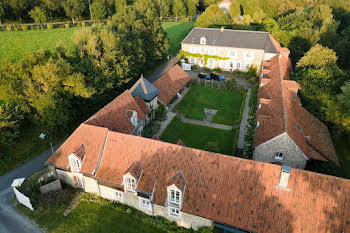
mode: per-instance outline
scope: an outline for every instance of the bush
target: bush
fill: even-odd
[[[81,22],[81,26],[84,27],[88,26],[87,25],[86,22]]]
[[[6,29],[8,31],[12,31],[12,26],[7,26]]]
[[[40,30],[40,26],[38,25],[34,26],[31,28],[35,30]]]
[[[15,26],[13,29],[15,30],[13,31],[18,31],[19,29],[19,28]]]
[[[64,24],[60,24],[59,27],[60,28],[65,28],[65,25]]]
[[[157,121],[152,121],[150,122],[145,126],[143,130],[142,135],[147,138],[150,138],[157,133],[160,129],[160,123]]]
[[[256,66],[252,65],[251,65],[248,70],[247,73],[247,74],[249,78],[257,76],[256,75],[257,69]]]
[[[64,27],[66,28],[70,28],[70,24],[65,24]]]
[[[224,72],[221,68],[218,67],[212,70],[215,72],[221,73],[225,73]]]
[[[167,111],[164,105],[160,104],[156,110],[155,111],[155,120],[160,121],[162,121],[166,119],[167,115]]]
[[[52,24],[47,24],[47,29],[51,29],[50,30],[54,28],[54,25]]]
[[[199,68],[198,67],[197,65],[193,65],[191,68],[193,69],[191,70],[195,70]]]
[[[82,27],[82,23],[78,22],[76,25],[76,27]]]
[[[26,31],[30,28],[26,25],[22,25],[21,27],[23,31]]]

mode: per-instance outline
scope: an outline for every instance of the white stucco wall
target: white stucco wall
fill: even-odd
[[[285,165],[295,168],[304,169],[307,161],[307,159],[303,152],[300,149],[292,140],[287,133],[284,133],[256,147],[253,153],[253,159],[256,160],[270,163],[278,161]],[[279,152],[284,154],[283,161],[275,160],[275,152]]]

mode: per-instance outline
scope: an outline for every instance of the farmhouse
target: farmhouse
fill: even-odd
[[[251,66],[255,66],[260,73],[260,68],[263,62],[278,54],[277,45],[278,47],[278,42],[267,32],[249,31],[221,29],[207,28],[194,28],[181,43],[182,47],[182,51],[191,64],[213,69],[216,68],[220,68],[227,71],[247,71]]]
[[[298,95],[299,84],[289,78],[292,67],[290,62],[288,49],[278,47],[280,55],[274,57],[269,60],[264,62],[261,77],[259,83],[260,86],[258,94],[258,109],[256,113],[257,126],[255,130],[254,139],[254,145],[255,149],[253,159],[261,161],[282,164],[297,168],[304,169],[307,162],[311,160],[332,161],[339,166],[339,162],[327,126],[315,117],[301,105],[301,101]]]
[[[164,216],[182,226],[196,229],[202,226],[209,226],[213,224],[220,229],[241,232],[350,232],[350,181],[344,179],[277,165],[228,156],[135,136],[112,131],[106,128],[83,123],[75,131],[49,159],[46,164],[54,166],[60,179],[64,182],[90,193],[95,193],[104,198],[132,206],[150,215]]]

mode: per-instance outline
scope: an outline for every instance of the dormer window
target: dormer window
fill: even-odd
[[[170,189],[169,202],[172,204],[179,205],[180,203],[181,198],[180,195],[180,191],[176,190]]]
[[[192,42],[194,43],[195,42],[195,38],[192,38]]]
[[[126,187],[128,191],[135,191],[136,187],[136,183],[135,179],[131,178],[126,178]]]
[[[212,43],[215,44],[216,42],[216,40],[213,40]]]
[[[201,37],[200,40],[200,44],[206,44],[206,37]]]
[[[68,156],[69,163],[71,171],[74,172],[80,172],[81,166],[82,166],[82,162],[84,158],[86,153],[84,145],[82,144],[73,150],[72,154]]]
[[[256,127],[259,127],[260,123],[261,122],[257,122],[256,125]]]
[[[136,127],[138,124],[138,119],[137,112],[134,110],[126,110],[126,113],[127,117],[131,122],[134,127]]]
[[[77,159],[72,159],[74,158],[70,159],[70,162],[71,168],[73,172],[79,172],[81,167],[80,165],[80,161]]]

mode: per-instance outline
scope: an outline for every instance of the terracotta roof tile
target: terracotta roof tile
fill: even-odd
[[[139,161],[135,161],[137,162],[132,163],[129,167],[125,172],[124,174],[129,173],[134,177],[134,178],[139,179],[139,176],[140,178],[142,172],[142,168]]]
[[[142,100],[138,97],[134,98],[131,94],[129,90],[126,90],[111,102],[87,120],[85,122],[86,124],[98,126],[105,127],[111,130],[128,134],[131,133],[134,128],[130,120],[127,116],[127,110],[132,110],[136,111],[139,120],[144,118],[148,114],[150,110],[146,108],[145,104],[140,103]]]
[[[259,88],[258,97],[258,103],[262,104],[261,108],[256,111],[256,118],[260,125],[255,129],[254,142],[255,147],[285,132],[286,132],[294,142],[308,158],[325,161],[331,160],[337,164],[339,163],[329,132],[327,127],[320,121],[305,109],[301,105],[300,99],[297,95],[300,85],[296,82],[290,80],[289,76],[292,70],[292,66],[289,57],[289,49],[280,48],[282,55],[271,58],[268,62],[269,72],[265,72],[264,78],[259,79],[263,86]],[[302,129],[302,132],[299,131],[298,127]]]
[[[136,161],[140,162],[143,172],[137,189],[150,193],[154,190],[153,202],[159,205],[165,205],[167,196],[167,188],[176,173],[181,170],[187,181],[182,208],[183,212],[192,214],[255,232],[345,232],[350,231],[350,214],[348,210],[350,206],[350,181],[343,179],[296,169],[291,170],[287,191],[276,188],[279,183],[281,166],[222,155],[135,136],[109,132],[108,140],[105,148],[100,167],[96,175],[98,179],[118,184],[122,184],[122,176],[125,170]]]
[[[84,145],[82,143],[81,145],[75,148],[72,153],[82,161],[84,158],[86,154]]]
[[[72,134],[46,162],[47,164],[51,164],[58,167],[68,170],[69,166],[68,155],[72,154],[73,150],[80,146],[84,144],[86,152],[85,158],[84,158],[81,170],[80,172],[88,174],[93,175],[97,165],[97,163],[101,155],[108,129],[100,127],[85,124],[81,124]]]
[[[169,186],[173,184],[182,191],[184,191],[186,183],[186,180],[181,171],[178,171],[170,180],[168,184],[168,186]]]
[[[154,86],[160,90],[159,95],[158,93],[158,98],[161,102],[165,104],[169,104],[171,101],[182,88],[184,88],[191,79],[191,77],[178,65],[176,65],[164,74],[153,83]]]

